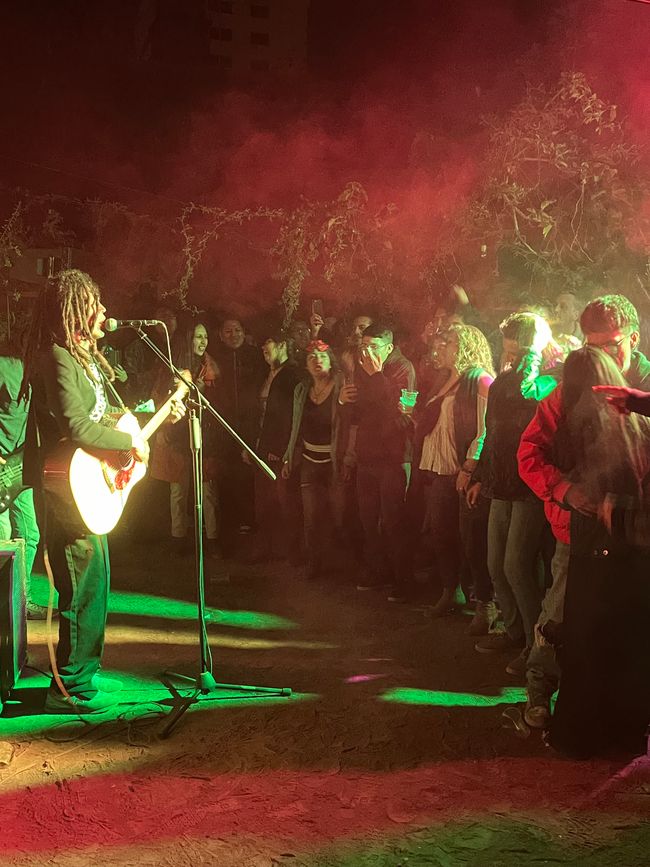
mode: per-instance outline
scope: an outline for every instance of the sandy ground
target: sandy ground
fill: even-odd
[[[424,608],[390,605],[381,594],[361,594],[339,577],[306,584],[298,570],[278,563],[249,566],[233,562],[230,583],[210,586],[208,631],[217,681],[292,688],[294,696],[249,696],[229,690],[193,706],[167,738],[160,737],[174,700],[159,676],[166,669],[196,675],[198,667],[192,562],[147,539],[135,545],[124,532],[113,543],[113,589],[104,668],[125,682],[117,710],[87,723],[41,714],[46,676],[28,668],[0,723],[0,738],[16,747],[12,762],[0,770],[1,865],[226,865],[230,867],[285,864],[318,867],[341,865],[519,865],[523,864],[638,865],[650,864],[650,760],[570,762],[550,754],[536,733],[520,739],[501,714],[522,698],[521,686],[505,673],[506,658],[477,655],[466,632],[469,617],[457,614],[434,622]],[[47,669],[45,624],[30,624],[30,664]]]

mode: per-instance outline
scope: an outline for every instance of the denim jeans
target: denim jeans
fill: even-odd
[[[25,540],[25,568],[26,580],[25,595],[28,602],[33,601],[31,589],[32,570],[40,539],[40,535],[35,513],[33,493],[33,489],[29,488],[19,493],[7,510],[0,514],[0,539],[5,540],[20,538]]]
[[[469,509],[465,496],[461,492],[459,505],[460,533],[463,562],[463,579],[461,583],[465,584],[465,575],[469,586],[465,593],[466,597],[470,587],[479,602],[490,602],[493,598],[493,587],[487,563],[487,549],[488,523],[490,507],[490,501],[485,498],[480,497],[476,507]]]
[[[403,557],[405,502],[410,476],[411,464],[359,465],[357,469],[357,492],[359,511],[364,537],[363,548],[365,567],[370,580],[393,580],[400,584],[407,582],[410,576],[408,566]]]
[[[91,698],[96,692],[91,683],[100,666],[103,651],[110,577],[110,568],[107,538],[84,533],[76,518],[57,501],[46,497],[46,533],[48,554],[59,599],[59,638],[56,654],[58,672],[66,689],[70,694]]]
[[[332,537],[332,528],[339,529],[341,524],[342,506],[342,487],[334,477],[333,468],[331,462],[319,464],[303,459],[300,464],[300,487],[302,502],[306,565],[308,574],[314,578],[323,566],[324,555],[328,544]]]
[[[171,534],[173,538],[183,538],[187,535],[188,515],[188,496],[194,497],[192,477],[188,476],[181,482],[170,482],[170,491]],[[207,538],[216,540],[219,536],[220,522],[220,513],[217,495],[215,490],[217,482],[203,478],[203,521]]]
[[[546,703],[559,684],[560,671],[555,648],[547,643],[542,643],[541,637],[537,633],[527,661],[527,683],[529,698],[532,703]],[[569,563],[570,545],[557,540],[555,554],[552,561],[553,584],[546,592],[543,600],[538,625],[542,626],[551,621],[558,624],[562,624],[564,599]]]
[[[540,613],[543,591],[542,566],[540,550],[546,520],[542,503],[537,500],[510,501],[493,499],[491,503],[488,527],[488,567],[507,633],[515,641],[525,640],[526,646],[531,647],[534,639],[534,627]]]

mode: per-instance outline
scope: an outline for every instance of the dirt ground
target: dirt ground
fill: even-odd
[[[209,585],[209,636],[216,681],[291,688],[293,696],[252,696],[228,690],[192,706],[167,738],[160,736],[175,699],[160,678],[164,669],[196,675],[198,667],[192,562],[141,532],[137,544],[125,529],[113,542],[113,587],[104,668],[124,681],[121,704],[111,713],[87,723],[40,713],[48,678],[34,669],[48,669],[45,623],[30,623],[30,664],[0,721],[0,739],[14,744],[15,756],[0,772],[0,864],[17,865],[190,865],[332,867],[340,865],[520,865],[524,864],[641,865],[650,864],[650,760],[573,762],[554,756],[535,733],[521,738],[502,713],[522,699],[521,685],[504,672],[507,658],[478,655],[466,633],[468,617],[459,614],[433,621],[424,607],[390,605],[380,593],[357,593],[349,581],[333,576],[307,584],[298,570],[278,563],[245,565],[248,540],[243,540],[228,583]],[[155,524],[160,492],[149,490],[150,523]]]

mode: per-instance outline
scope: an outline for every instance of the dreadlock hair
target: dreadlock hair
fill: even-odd
[[[52,320],[61,324],[65,347],[84,369],[91,380],[96,378],[90,366],[90,361],[95,361],[110,381],[115,380],[115,372],[98,348],[89,324],[92,301],[99,302],[100,296],[99,288],[89,275],[77,269],[69,269],[61,272],[56,280],[56,293],[55,297],[57,317]],[[88,350],[80,345],[80,340],[88,341]]]
[[[37,303],[25,354],[22,392],[28,388],[35,356],[53,342],[61,343],[82,367],[92,381],[98,380],[90,364],[94,361],[109,381],[115,380],[115,372],[98,348],[89,323],[91,316],[91,305],[93,301],[99,302],[100,294],[99,288],[89,275],[77,269],[62,270],[54,280],[49,281],[45,288],[42,303]],[[88,349],[81,345],[80,340],[88,342]]]

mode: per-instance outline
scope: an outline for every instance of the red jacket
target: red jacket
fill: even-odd
[[[562,388],[561,383],[551,394],[538,405],[536,414],[523,433],[517,454],[520,477],[545,504],[545,512],[556,538],[566,544],[570,544],[570,510],[562,505],[567,491],[571,484],[566,478],[563,472],[553,464],[553,445],[558,428],[559,420],[563,413]]]

